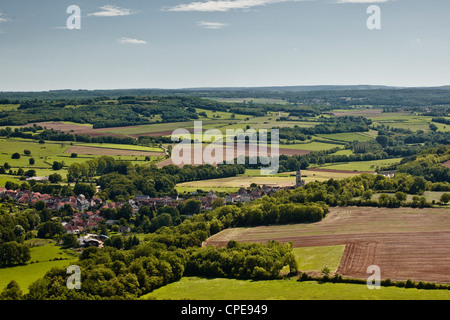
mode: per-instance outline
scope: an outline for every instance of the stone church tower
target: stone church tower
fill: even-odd
[[[300,167],[298,167],[298,169],[296,173],[296,182],[295,187],[297,188],[301,186],[304,186],[305,185],[305,181],[303,180],[302,179]]]

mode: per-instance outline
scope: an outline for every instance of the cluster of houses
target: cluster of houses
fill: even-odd
[[[254,188],[250,187],[246,188],[241,187],[236,194],[230,194],[225,197],[225,203],[236,203],[240,202],[244,203],[252,201],[260,198],[265,195],[270,195],[279,190],[280,190],[280,187],[272,186],[264,186],[260,188]]]
[[[97,197],[93,197],[92,199],[88,199],[83,195],[79,195],[78,197],[72,196],[63,197],[59,196],[54,196],[47,194],[42,194],[38,192],[34,192],[30,190],[9,190],[1,186],[0,191],[0,199],[3,199],[7,198],[15,200],[20,203],[25,204],[30,204],[35,205],[37,201],[44,201],[47,209],[54,210],[58,210],[63,209],[65,205],[69,205],[73,210],[82,211],[88,210],[90,208],[98,205],[104,202],[103,200]]]
[[[97,197],[88,200],[84,195],[62,197],[39,193],[28,190],[9,190],[4,187],[0,189],[0,199],[15,199],[18,203],[35,205],[37,201],[43,201],[47,209],[54,210],[59,210],[68,205],[73,209],[72,219],[62,223],[67,233],[79,234],[91,230],[96,229],[104,219],[100,213],[101,208],[112,208],[119,209],[124,203],[112,202],[107,202]],[[230,203],[235,204],[239,202],[245,203],[261,197],[265,195],[269,195],[279,190],[279,187],[267,186],[257,187],[240,188],[237,193],[228,195],[223,199],[225,203]],[[141,206],[150,206],[156,210],[162,206],[171,206],[176,207],[181,203],[189,199],[165,197],[151,197],[147,195],[136,195],[134,198],[128,201],[133,211],[138,212]],[[201,202],[200,210],[213,210],[213,201],[220,197],[211,190],[205,197],[199,197],[192,193],[190,199],[194,199]],[[129,232],[130,228],[123,226],[119,226],[121,232]],[[107,220],[106,225],[117,224],[118,220]]]
[[[82,233],[86,230],[90,230],[98,228],[98,224],[105,219],[100,215],[100,210],[95,210],[95,212],[91,211],[82,212],[76,211],[73,215],[71,220],[66,222],[62,222],[62,226],[63,225],[67,233],[78,234]]]

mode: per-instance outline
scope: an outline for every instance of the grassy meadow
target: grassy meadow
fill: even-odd
[[[0,165],[9,164],[13,172],[21,168],[25,171],[33,169],[36,173],[36,177],[47,176],[54,173],[59,173],[65,179],[67,176],[67,169],[71,164],[84,162],[101,156],[101,152],[99,154],[82,154],[78,153],[74,159],[68,151],[72,146],[85,146],[98,148],[100,152],[102,148],[140,152],[144,151],[161,153],[165,151],[162,148],[131,145],[113,144],[94,144],[71,142],[62,142],[46,141],[42,144],[35,140],[18,138],[0,138]],[[142,165],[163,159],[155,153],[155,155],[150,155],[150,161],[145,161],[145,156],[141,155],[136,156],[132,155],[123,156],[113,155],[114,159]],[[14,175],[0,175],[0,186],[4,186],[7,181],[19,181],[19,177]],[[55,171],[52,167],[54,161],[63,163],[63,169]],[[20,153],[20,159],[12,159],[13,153]],[[25,155],[24,150],[31,150],[31,155]],[[29,164],[30,158],[34,158],[35,164]]]
[[[260,281],[242,280],[218,278],[210,279],[194,277],[184,277],[180,281],[169,284],[141,297],[141,299],[178,300],[184,299],[195,300],[446,300],[450,299],[450,290],[429,290],[409,289],[394,287],[382,287],[378,290],[370,290],[365,284],[321,283],[315,281],[299,282],[293,278],[289,280],[276,280]]]
[[[335,272],[339,266],[343,252],[344,254],[345,245],[337,245],[335,246],[329,246],[307,247],[297,247],[293,249],[294,254],[296,258],[298,265],[298,269],[302,271],[320,271],[327,266],[331,272]]]
[[[63,250],[53,242],[45,240],[31,240],[35,242],[38,241],[38,245],[31,247],[31,260],[25,265],[16,266],[12,267],[0,268],[0,291],[2,291],[11,280],[15,280],[19,285],[21,289],[24,293],[28,292],[28,288],[30,284],[38,279],[43,277],[45,273],[54,267],[65,267],[78,261],[78,257]],[[34,244],[31,242],[25,242],[31,245]]]
[[[340,163],[333,163],[324,165],[316,168],[325,169],[337,170],[360,171],[375,171],[376,167],[381,167],[388,166],[393,164],[400,163],[402,158],[395,158],[391,159],[387,159],[368,161],[360,161]]]

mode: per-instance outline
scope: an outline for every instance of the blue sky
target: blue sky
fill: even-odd
[[[350,0],[171,0],[104,1],[90,0],[43,0],[37,1],[7,0],[0,2],[0,91],[34,91],[58,89],[174,88],[203,87],[309,85],[332,84],[340,85],[363,84],[406,86],[433,86],[450,84],[450,18],[450,2],[446,0],[386,0],[382,1]],[[366,26],[368,5],[377,4],[381,10],[381,30],[369,30]],[[81,30],[70,30],[66,28],[67,15],[66,10],[72,4],[81,8]]]

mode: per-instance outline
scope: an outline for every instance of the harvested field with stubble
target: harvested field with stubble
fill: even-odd
[[[180,160],[176,162],[181,162],[178,166],[182,167],[187,164],[197,166],[201,163],[196,163],[195,156],[199,154],[204,154],[206,146],[202,146],[202,150],[199,148],[192,146],[190,154],[185,155],[181,152],[179,156]],[[238,150],[237,144],[234,145],[234,149],[229,147],[224,144],[222,150],[222,156],[218,156],[218,158],[225,162],[229,159],[235,159],[238,155],[242,154]],[[270,156],[272,150],[270,146],[266,147],[266,149],[261,149],[264,151],[259,151],[258,147],[254,149],[250,148],[248,144],[245,145],[245,157],[253,157]],[[278,155],[305,155],[311,152],[308,150],[278,148]],[[168,166],[166,165],[174,164],[172,158],[170,158],[156,164],[159,167]],[[210,154],[214,157],[216,152],[214,151]],[[206,162],[203,158],[201,164],[206,164]],[[172,153],[172,157],[178,156]],[[210,145],[210,148],[213,148],[213,145]],[[230,158],[227,156],[231,154]]]
[[[90,124],[84,124],[68,123],[57,121],[53,122],[46,122],[30,123],[22,127],[30,127],[34,124],[38,125],[44,128],[51,129],[58,131],[81,135],[86,135],[95,137],[96,136],[109,136],[122,137],[126,137],[126,135],[113,133],[109,132],[106,132],[104,128],[100,129],[93,129],[93,126]]]
[[[443,283],[450,283],[450,210],[446,208],[417,209],[409,208],[394,208],[339,207],[330,208],[330,212],[324,220],[318,223],[231,229],[225,230],[207,240],[207,244],[223,246],[231,239],[244,242],[266,242],[271,239],[283,242],[293,241],[294,247],[303,247],[341,245],[346,245],[337,273],[345,277],[359,278],[366,279],[370,275],[366,272],[369,265],[376,265],[380,267],[382,279],[424,281]]]
[[[107,148],[94,147],[84,146],[72,146],[65,151],[65,153],[73,153],[89,155],[96,155],[119,156],[159,156],[164,157],[166,153],[160,152],[155,152],[136,150],[119,149]]]

